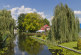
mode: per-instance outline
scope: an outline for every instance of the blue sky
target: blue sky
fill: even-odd
[[[66,4],[74,11],[75,11],[75,13],[79,18],[81,24],[81,0],[1,0],[0,3],[0,9],[4,9],[4,8],[12,11],[12,14],[13,18],[17,19],[18,15],[21,13],[26,13],[27,12],[28,13],[33,12],[37,12],[45,18],[45,17],[50,20],[51,20],[52,15],[53,17],[54,9],[56,5],[61,3]],[[25,11],[24,12],[24,10],[25,10]]]

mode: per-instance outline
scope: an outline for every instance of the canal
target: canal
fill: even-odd
[[[14,50],[14,55],[52,55],[52,54],[49,50],[47,46],[36,41],[27,36],[23,35],[15,35],[14,45],[15,43]]]
[[[22,34],[16,34],[14,35],[14,40],[13,43],[10,44],[8,50],[7,50],[7,53],[3,54],[3,55],[81,55],[81,54],[78,54],[79,53],[74,52],[67,49],[61,48],[57,46],[55,47],[54,45],[54,48],[48,49],[48,47],[45,44],[42,43],[39,43],[38,41],[35,41],[34,39],[30,38],[29,36],[23,35]],[[1,55],[2,55],[2,54]]]

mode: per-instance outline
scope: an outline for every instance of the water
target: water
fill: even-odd
[[[52,55],[52,54],[49,50],[47,46],[36,41],[30,38],[23,35],[17,35],[14,37],[16,37],[14,41],[15,44],[14,49],[14,55]]]
[[[16,34],[15,36],[15,40],[13,42],[15,43],[11,43],[9,46],[8,53],[6,54],[2,54],[5,55],[68,55],[66,54],[71,55],[81,55],[81,54],[76,53],[72,51],[65,49],[56,47],[55,49],[47,49],[49,48],[45,45],[38,42],[33,39],[29,38],[29,36],[24,35],[20,35]]]
[[[24,35],[16,35],[15,38],[14,42],[15,46],[14,45],[14,49],[13,53],[14,51],[13,55],[56,55],[60,54],[58,55],[66,55],[64,54],[68,55],[66,54],[73,55],[71,54],[75,55],[79,54],[66,49],[62,50],[64,49],[60,50],[62,49],[55,49],[57,50],[51,49],[49,50],[47,46],[36,41]],[[79,34],[81,37],[81,32]],[[52,53],[53,52],[55,53]],[[57,54],[57,53],[58,53],[58,54]]]

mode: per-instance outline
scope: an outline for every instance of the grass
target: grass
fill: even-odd
[[[78,50],[77,47],[77,42],[75,40],[74,42],[70,42],[59,44],[60,45],[70,48],[74,50],[80,51],[81,53],[81,50]],[[41,37],[34,36],[32,37],[36,37],[36,38],[46,40],[47,38],[46,36],[45,39],[44,39]],[[57,47],[52,47],[54,49]],[[39,40],[38,39],[38,41],[39,41]]]
[[[47,38],[46,36],[45,39],[42,38],[42,36],[41,37],[33,36],[33,37],[36,37],[36,38],[33,38],[35,40],[39,42],[45,44],[48,46],[48,49],[60,49],[64,51],[60,53],[63,53],[64,55],[81,55],[81,54],[76,53],[67,49],[56,46],[53,46],[52,44],[49,43],[48,44],[46,43],[47,41],[46,42],[41,41],[41,38],[42,40],[46,40]],[[71,48],[71,49],[76,50],[78,51],[81,52],[81,50],[79,50],[77,49],[77,42],[67,42],[67,43],[63,43],[58,45],[66,46],[65,47]],[[39,38],[37,39],[37,38]],[[39,40],[40,39],[40,40]]]
[[[36,36],[36,38],[34,38],[35,36],[34,37],[30,36],[30,38],[31,38],[38,42],[42,44],[45,44],[45,42],[40,39],[40,41],[38,37],[38,40]]]
[[[76,46],[77,48],[77,42],[67,42],[69,43],[64,43],[60,44],[60,45],[68,47],[74,49]]]
[[[47,38],[46,36],[45,39],[43,39],[42,35],[41,37],[37,37],[36,35],[32,36],[40,39],[46,40]]]
[[[59,53],[62,53],[60,54],[69,55],[81,55],[81,54],[76,53],[67,49],[56,46],[54,46],[51,44],[52,45],[48,44],[50,43],[46,44],[46,42],[44,42],[40,40],[38,40],[43,38],[39,37],[33,36],[37,38],[30,37],[37,41],[43,44],[45,44],[49,47],[47,48],[49,49],[53,49],[53,50],[57,49],[61,50],[60,49],[64,51]],[[77,42],[71,42],[67,43],[59,44],[61,45],[71,48],[76,47],[77,46]],[[51,52],[54,53],[56,52]],[[38,37],[39,39],[37,39]],[[70,44],[70,45],[69,46],[69,44]],[[67,45],[68,46],[66,46],[66,45]]]
[[[77,47],[77,42],[67,42],[69,43],[64,43],[60,44],[60,45],[73,49],[81,52],[81,50],[78,50]]]

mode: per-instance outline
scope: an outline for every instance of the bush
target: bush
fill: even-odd
[[[52,39],[51,28],[48,33],[48,38],[46,39],[51,40]]]
[[[45,39],[46,37],[47,36],[43,34],[42,37],[42,39]]]
[[[3,41],[1,32],[0,35],[0,48],[2,45],[2,41]]]
[[[36,35],[37,37],[41,37],[41,35]]]
[[[78,49],[81,50],[81,37],[78,41],[77,46]]]

